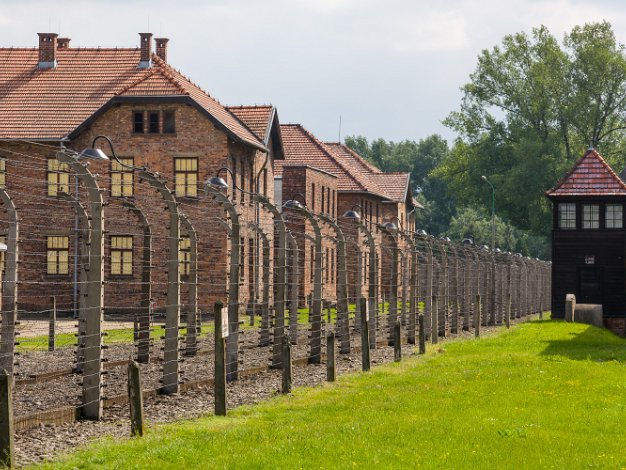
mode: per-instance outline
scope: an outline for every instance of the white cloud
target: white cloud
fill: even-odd
[[[467,35],[467,27],[465,19],[455,11],[430,11],[419,14],[396,19],[395,27],[390,28],[393,35],[391,46],[393,50],[400,52],[420,51],[427,52],[465,49],[469,44],[469,39]]]

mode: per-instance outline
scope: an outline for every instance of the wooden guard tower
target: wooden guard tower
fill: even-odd
[[[625,243],[624,216],[624,205],[626,201],[626,185],[595,149],[591,148],[578,160],[570,172],[553,188],[545,193],[553,204],[552,257],[552,318],[564,318],[566,293],[574,293],[578,303],[602,304],[605,326],[623,335],[626,327]]]

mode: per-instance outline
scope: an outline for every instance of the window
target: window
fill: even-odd
[[[334,283],[335,281],[335,248],[331,249],[331,266],[330,270],[331,276],[331,283]]]
[[[0,187],[4,187],[6,184],[6,160],[4,159],[0,159]]]
[[[241,188],[240,195],[240,203],[244,203],[245,198],[245,194],[244,191],[246,190],[245,185],[245,166],[243,160],[241,163],[241,177],[240,190]]]
[[[252,162],[250,163],[249,174],[249,191],[252,192],[258,192],[258,188],[256,188],[255,183],[255,178],[254,163]],[[252,195],[249,195],[250,203],[252,203],[253,202]]]
[[[325,203],[325,189],[322,185],[321,190],[321,213],[325,212],[324,211]]]
[[[133,272],[133,236],[111,236],[111,275],[121,275],[132,276]]]
[[[135,160],[131,157],[118,158],[122,164],[114,160],[111,163],[111,196],[116,197],[128,197],[133,196],[133,173],[132,169],[124,167],[123,165],[133,166]]]
[[[175,158],[175,193],[177,197],[197,197],[198,164],[198,158]]]
[[[327,188],[327,202],[326,213],[332,215],[330,210],[331,192],[330,188]]]
[[[133,112],[133,132],[136,133],[144,133],[144,112],[142,111],[135,111],[137,112]]]
[[[583,212],[582,229],[595,229],[599,228],[599,205],[595,204],[590,204],[588,205],[583,205]]]
[[[311,191],[312,196],[311,199],[311,211],[315,212],[315,196],[316,198],[315,189],[315,183],[312,183],[311,188],[312,188]]]
[[[69,193],[69,167],[67,164],[59,162],[56,158],[49,158],[47,161],[47,194],[50,196],[57,196],[59,192]]]
[[[163,116],[163,133],[170,134],[176,133],[175,132],[175,115],[173,111],[164,111]]]
[[[330,278],[330,249],[326,247],[325,266],[325,276],[324,278],[327,282]]]
[[[310,278],[311,282],[314,282],[314,278],[315,264],[314,260],[315,256],[315,247],[311,245],[310,250]]]
[[[158,134],[159,132],[159,112],[157,111],[152,111],[148,113],[149,117],[149,123],[148,132],[152,134]]]
[[[4,272],[5,268],[5,256],[6,252],[2,251],[1,253],[0,251],[0,272]],[[7,239],[6,235],[1,235],[0,238],[0,243],[2,243],[6,244]]]
[[[267,169],[264,169],[263,172],[263,193],[261,193],[265,196],[267,196]]]
[[[183,236],[179,241],[179,270],[181,276],[189,276],[190,274],[191,249],[190,238],[189,236]]]
[[[237,160],[233,158],[232,165],[232,184],[228,186],[232,186],[232,198],[235,199],[236,197],[236,191],[235,187],[237,184]]]
[[[623,208],[622,204],[607,204],[605,210],[605,224],[606,228],[615,228],[619,229],[623,228]]]
[[[47,274],[69,274],[69,236],[47,236]]]
[[[245,240],[242,236],[240,239],[240,244],[239,248],[240,250],[239,267],[240,271],[239,273],[240,277],[240,281],[243,281],[245,277],[245,270],[244,272],[245,266],[244,262],[245,258]]]
[[[558,208],[558,225],[560,229],[576,229],[576,203],[559,203]]]

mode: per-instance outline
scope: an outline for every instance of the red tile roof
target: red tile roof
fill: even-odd
[[[38,69],[38,49],[0,48],[0,138],[9,139],[57,140],[65,138],[107,103],[118,96],[176,96],[187,97],[236,140],[264,149],[262,141],[219,103],[188,79],[155,55],[152,56],[152,68],[139,68],[140,52],[138,48],[129,49],[111,48],[70,48],[57,50],[57,67],[49,69]]]
[[[546,192],[546,196],[587,196],[626,195],[626,185],[612,169],[595,149],[590,149],[578,160],[570,172],[553,188]]]
[[[338,191],[359,191],[370,192],[384,198],[387,198],[382,189],[373,181],[363,177],[359,170],[337,156],[330,148],[320,141],[302,126],[297,124],[280,125],[285,153],[285,159],[284,164],[305,164],[337,176]],[[275,175],[282,174],[282,162],[275,161]]]
[[[404,202],[406,199],[410,181],[410,173],[396,172],[383,172],[378,168],[345,145],[340,143],[325,143],[338,157],[347,162],[358,171],[362,178],[368,179],[379,188],[386,197],[395,202]]]
[[[274,107],[270,105],[261,105],[259,106],[228,106],[226,109],[238,118],[243,123],[263,142],[267,142],[267,139],[274,112]]]

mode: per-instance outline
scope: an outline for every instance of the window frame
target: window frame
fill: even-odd
[[[6,167],[7,159],[2,157],[0,157],[0,187],[4,188],[5,186],[6,188]]]
[[[174,157],[174,190],[176,198],[198,198],[198,190],[197,188],[199,175],[199,157],[181,156],[179,157]],[[178,162],[184,162],[182,161],[195,162],[195,170],[187,170],[189,169],[181,170],[179,169]],[[190,175],[193,175],[195,180],[192,185],[189,180]],[[179,176],[183,177],[184,182],[179,181]],[[185,191],[180,191],[181,187],[183,187]],[[193,192],[188,190],[193,187]]]
[[[134,171],[130,168],[126,168],[117,161],[115,160],[111,160],[110,165],[110,193],[111,197],[134,197]],[[126,157],[122,156],[117,158],[125,165],[134,166],[134,157]],[[130,194],[124,194],[124,189],[130,186]],[[118,178],[114,175],[119,175],[120,181],[115,183],[114,179]],[[119,184],[119,195],[115,189],[116,189]],[[119,166],[119,169],[114,168]]]
[[[605,203],[605,228],[613,230],[619,230],[624,228],[624,224],[623,220],[624,214],[623,203]],[[620,213],[619,218],[614,217],[616,216],[609,217],[609,208],[614,209],[619,208]],[[619,226],[613,225],[609,225],[617,222],[619,222]]]
[[[162,134],[176,134],[176,119],[174,110],[163,110],[162,113]],[[167,119],[171,116],[171,120]]]
[[[134,110],[133,113],[133,134],[145,134],[145,127],[146,121],[145,116],[145,112],[143,111]],[[137,120],[137,116],[141,116],[141,123]],[[141,131],[137,130],[138,128],[138,124],[140,124],[141,127]]]
[[[596,230],[600,228],[600,204],[582,204],[581,219],[581,228],[584,230]]]
[[[134,273],[134,239],[133,235],[115,234],[117,235],[110,235],[109,241],[110,245],[110,262],[109,271],[111,276],[122,277],[132,277]],[[124,239],[124,241],[130,240],[130,247],[124,246],[114,246],[114,240],[118,239]],[[114,254],[120,254],[119,262],[114,262]],[[114,265],[119,263],[119,272],[114,271]],[[128,260],[130,265],[130,272],[126,271],[126,267],[128,264]],[[130,260],[125,259],[128,254],[130,256]]]
[[[70,180],[70,169],[69,164],[60,162],[59,160],[54,157],[47,158],[46,181],[46,192],[47,196],[57,197],[60,192],[64,192],[69,194]],[[57,167],[55,168],[51,168],[51,163]]]
[[[576,203],[559,202],[557,208],[557,225],[559,229],[564,230],[575,230],[577,227],[577,207]]]
[[[149,110],[147,112],[148,119],[147,120],[147,133],[153,135],[157,134],[161,134],[161,130],[160,121],[161,111]],[[156,117],[156,121],[153,121],[153,117]],[[153,127],[154,124],[157,127]]]
[[[189,235],[182,235],[179,240],[179,272],[182,277],[187,277],[190,275],[191,265],[191,239]]]
[[[53,276],[68,276],[70,273],[70,237],[66,235],[47,235],[46,238],[46,274]],[[55,246],[55,241],[59,241],[63,240],[65,246]],[[65,260],[61,260],[61,254],[65,252]],[[50,269],[51,263],[55,266],[53,270]],[[53,259],[51,259],[51,255],[54,255]],[[64,269],[62,268],[65,264]]]

